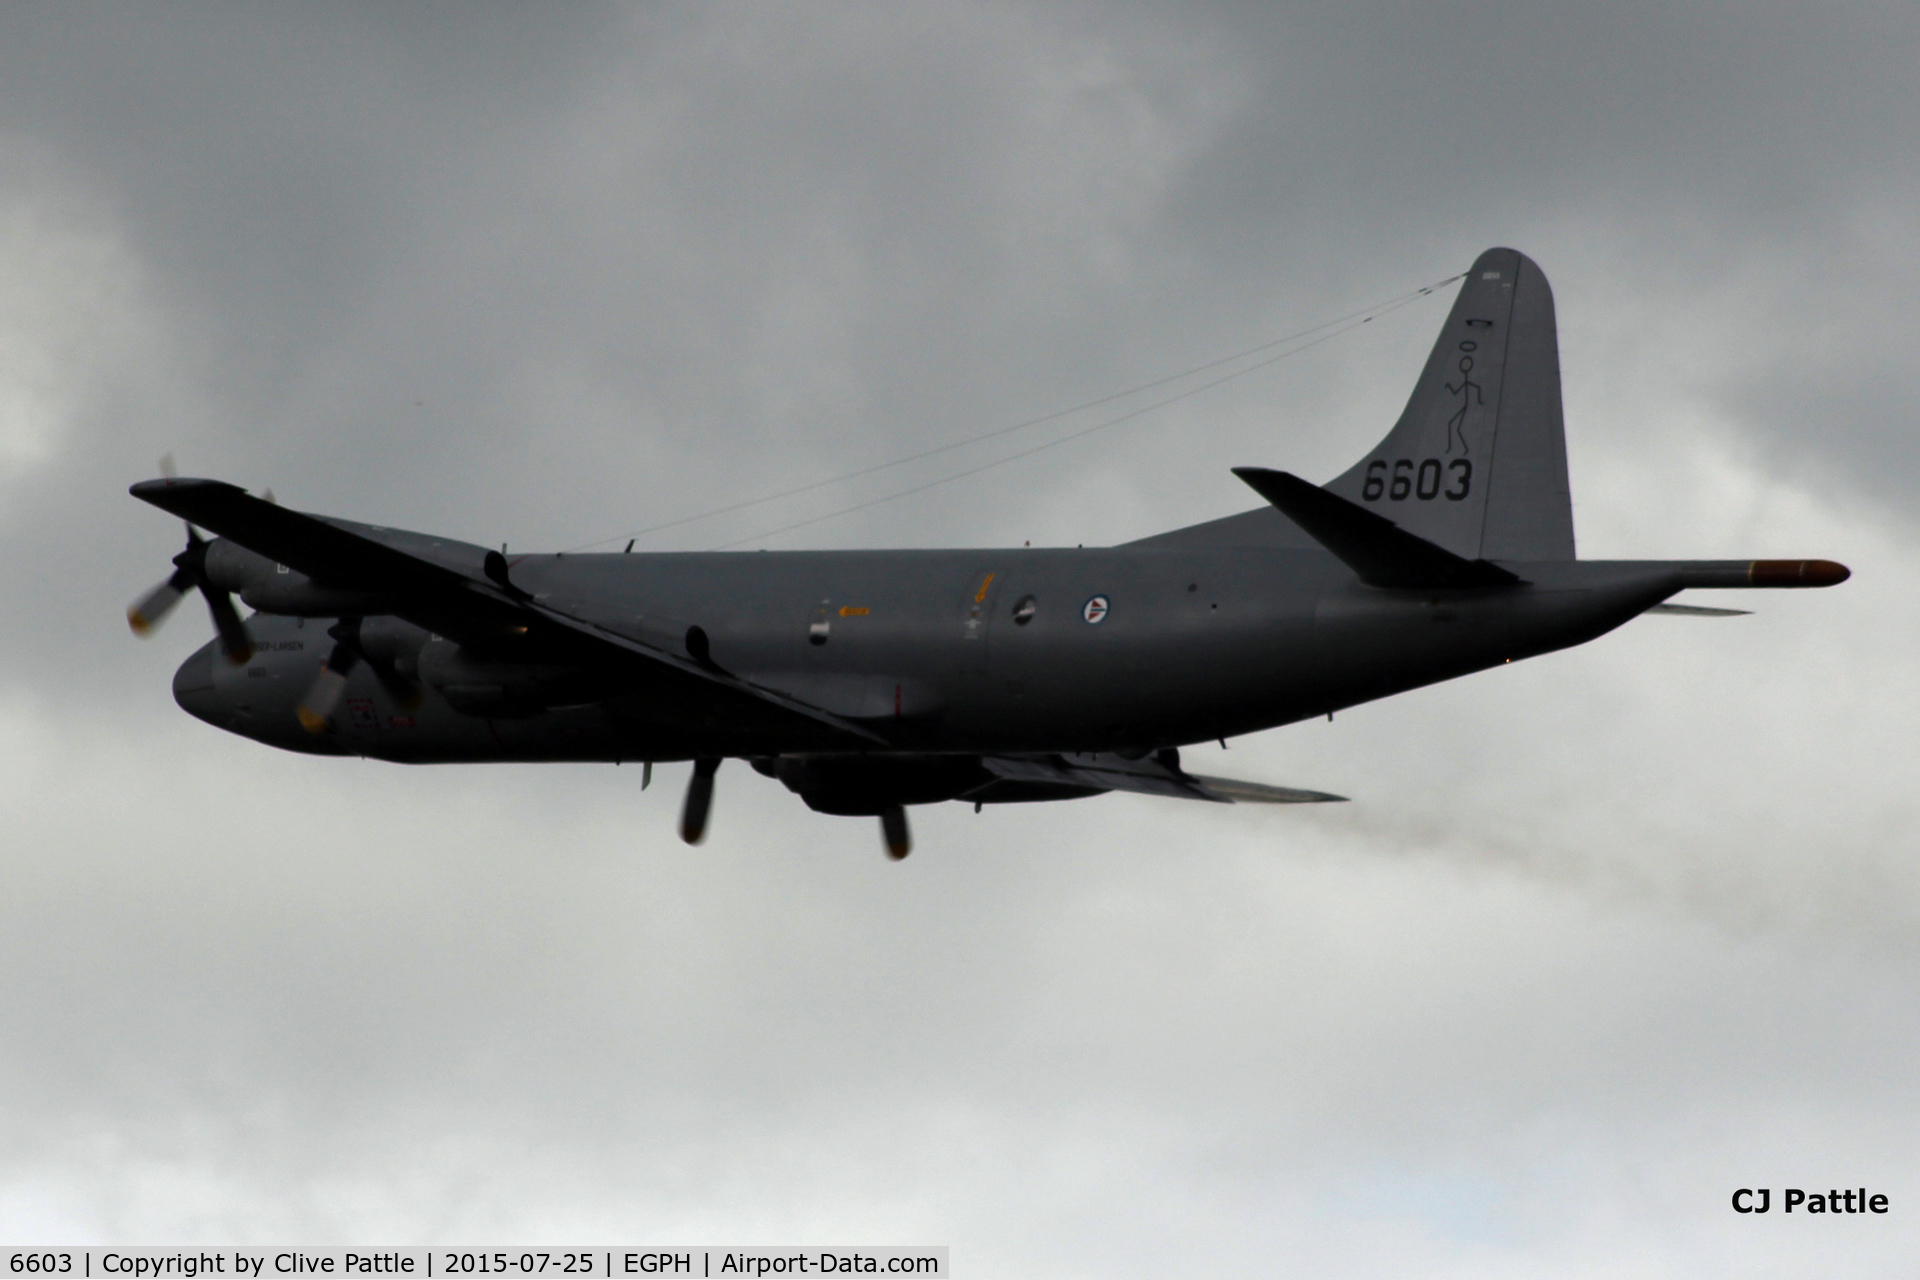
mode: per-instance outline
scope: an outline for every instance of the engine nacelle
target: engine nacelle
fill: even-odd
[[[601,681],[575,667],[503,660],[474,653],[449,640],[434,637],[420,648],[414,663],[418,678],[438,692],[456,712],[484,718],[516,718],[534,715],[550,707],[599,701],[607,695]]]
[[[392,607],[392,598],[384,594],[334,588],[316,584],[309,577],[222,537],[207,545],[206,575],[213,586],[239,595],[249,607],[267,613],[298,617],[337,617],[379,614]]]
[[[419,658],[422,651],[433,638],[425,629],[392,615],[365,617],[359,625],[358,640],[361,651],[368,660],[410,680],[419,678]]]

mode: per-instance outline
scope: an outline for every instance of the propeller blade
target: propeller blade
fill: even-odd
[[[173,453],[169,451],[160,456],[158,463],[158,468],[161,476],[168,479],[177,478],[178,472]]]
[[[907,816],[903,806],[895,805],[879,814],[884,843],[889,857],[896,861],[906,858],[913,848]]]
[[[128,624],[136,635],[145,638],[154,632],[178,604],[187,590],[192,589],[196,584],[194,576],[183,568],[146,593],[127,609]]]
[[[304,729],[315,735],[325,733],[330,716],[338,704],[347,684],[346,676],[324,664],[296,710],[296,714]]]
[[[128,610],[129,625],[137,636],[149,635],[174,608],[187,590],[198,589],[205,600],[222,649],[229,663],[237,666],[245,664],[253,655],[254,647],[228,593],[212,586],[206,577],[206,557],[208,544],[189,523],[186,528],[187,542],[186,548],[172,559],[177,569],[166,581],[139,599]],[[170,464],[170,458],[162,458],[163,470]]]
[[[336,645],[296,709],[296,714],[302,725],[309,733],[317,735],[325,732],[329,718],[346,690],[348,677],[360,658],[356,650],[349,645],[347,637],[357,633],[357,619],[352,629],[344,622],[329,630],[336,637]]]
[[[683,805],[680,832],[683,840],[690,845],[699,845],[704,838],[714,792],[714,778],[721,763],[720,758],[702,758],[696,760]]]
[[[197,583],[206,602],[226,660],[233,666],[243,666],[253,656],[254,650],[250,637],[227,592],[210,587],[202,576]]]

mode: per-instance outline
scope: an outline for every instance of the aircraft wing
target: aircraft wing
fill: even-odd
[[[1345,796],[1186,773],[1159,753],[1132,760],[1110,753],[1071,753],[1067,754],[982,757],[982,765],[997,777],[1011,782],[1040,784],[1044,787],[1120,791],[1223,803],[1309,803],[1345,801]]]
[[[828,729],[844,745],[863,747],[887,742],[872,731],[780,691],[756,685],[720,668],[706,656],[704,631],[691,627],[682,652],[553,609],[510,585],[500,554],[452,540],[296,512],[252,496],[237,486],[214,480],[179,478],[142,482],[131,487],[132,495],[307,576],[320,586],[384,597],[380,609],[464,644],[498,652],[521,649],[543,661],[571,661],[628,675],[652,697],[713,718]]]

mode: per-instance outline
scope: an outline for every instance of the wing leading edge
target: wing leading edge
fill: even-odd
[[[132,495],[302,574],[322,587],[384,595],[383,610],[464,644],[496,649],[512,644],[551,657],[624,672],[656,690],[751,720],[800,721],[810,730],[830,729],[849,746],[887,745],[880,735],[785,693],[754,684],[720,668],[705,655],[704,632],[690,628],[683,654],[554,610],[489,574],[490,562],[499,555],[461,542],[300,513],[267,502],[223,481],[180,478],[142,482],[131,487]]]

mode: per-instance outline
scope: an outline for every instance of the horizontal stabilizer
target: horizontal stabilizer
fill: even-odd
[[[1192,781],[1216,798],[1241,803],[1279,804],[1343,802],[1348,798],[1328,793],[1201,775],[1189,775]]]
[[[1512,573],[1485,560],[1469,560],[1404,529],[1393,522],[1289,473],[1248,466],[1232,470],[1271,504],[1357,573],[1361,580],[1375,587],[1415,589],[1494,587],[1514,585],[1522,581]]]
[[[1715,617],[1738,616],[1751,616],[1751,611],[1747,610],[1663,603],[1655,605],[1643,612],[1649,614],[1676,616]]]
[[[1061,755],[982,757],[981,764],[999,778],[1011,781],[1101,791],[1118,791],[1226,803],[1311,803],[1344,801],[1345,796],[1188,774],[1179,767],[1177,751],[1163,751],[1132,760],[1113,753],[1073,753]]]

